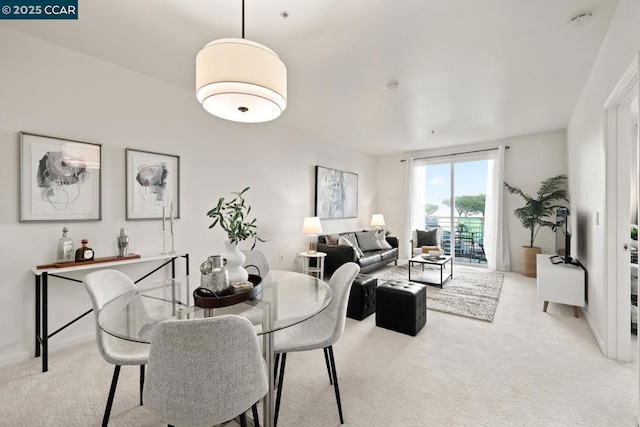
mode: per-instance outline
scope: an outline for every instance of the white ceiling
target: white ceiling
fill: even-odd
[[[448,146],[566,128],[617,4],[617,0],[291,0],[246,0],[246,38],[264,44],[278,53],[288,68],[288,107],[276,123],[301,129],[310,137],[349,145],[373,155]],[[195,55],[208,42],[218,38],[241,37],[241,0],[80,0],[78,21],[2,21],[3,25],[190,90],[194,92]],[[590,11],[594,18],[581,28],[567,28],[572,16]],[[400,83],[394,92],[386,87],[391,78]],[[286,20],[280,16],[282,10],[290,14]],[[274,126],[274,122],[247,126]]]

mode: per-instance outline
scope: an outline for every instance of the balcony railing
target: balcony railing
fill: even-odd
[[[480,217],[454,217],[453,236],[455,257],[461,259],[466,259],[470,262],[486,263],[486,256],[484,250],[484,218]],[[449,217],[426,217],[425,222],[425,227],[432,227],[437,226],[441,228],[442,232],[442,249],[446,255],[452,255],[451,249],[452,231],[451,222]]]

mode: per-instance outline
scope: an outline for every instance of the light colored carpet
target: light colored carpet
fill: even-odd
[[[444,283],[442,289],[437,286],[427,286],[427,309],[488,321],[493,321],[495,311],[497,306],[504,277],[503,273],[489,271],[484,268],[464,266],[455,263],[453,270],[453,278],[447,279]],[[408,281],[408,265],[400,265],[393,269],[387,269],[371,273],[381,280],[391,280]],[[422,270],[421,266],[415,265],[412,268],[412,276],[417,276]],[[441,268],[427,265],[424,269],[430,269],[439,274]]]
[[[537,301],[535,280],[512,273],[506,273],[493,323],[432,311],[428,312],[426,326],[415,338],[375,327],[375,314],[360,322],[348,318],[344,334],[334,347],[346,426],[635,426],[638,407],[638,369],[635,337],[633,364],[611,361],[602,356],[584,319],[573,317],[571,307],[550,303],[548,313],[542,313],[542,302]],[[93,343],[51,353],[49,373],[39,373],[40,359],[33,359],[0,369],[0,424],[10,426],[96,426],[100,424],[113,368],[101,359]],[[289,354],[279,427],[340,426],[333,391],[329,384],[322,351]],[[138,368],[123,367],[113,409],[111,426],[163,426],[147,409],[137,406]]]

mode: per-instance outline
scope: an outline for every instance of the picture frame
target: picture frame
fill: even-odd
[[[20,154],[19,166],[20,170],[20,180],[19,222],[86,221],[101,221],[102,144],[100,144],[42,135],[21,131],[19,136]]]
[[[354,218],[358,217],[358,175],[354,173],[328,168],[320,166],[316,166],[315,216],[321,219],[331,219]]]
[[[172,217],[180,219],[180,157],[176,155],[126,148],[125,152],[126,188],[126,220],[159,219]]]

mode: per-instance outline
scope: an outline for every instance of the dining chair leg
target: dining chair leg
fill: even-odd
[[[107,427],[111,409],[112,407],[114,397],[119,375],[121,366],[116,364],[113,375],[111,386],[105,411],[103,418],[102,426]]]
[[[277,426],[277,422],[278,418],[281,399],[283,383],[284,374],[286,365],[286,358],[287,354],[282,352],[282,359],[281,363],[278,383],[276,399],[276,403],[274,421],[274,426]]]
[[[247,427],[246,412],[244,412],[239,415],[240,421],[240,423],[241,427]]]
[[[252,412],[254,423],[254,427],[260,427],[259,419],[259,415],[257,407],[257,403],[252,406]]]
[[[334,356],[332,346],[329,346],[328,349],[333,375],[333,383],[337,402],[340,419],[340,423],[344,425],[343,416],[341,402],[338,383]]]
[[[143,364],[144,365],[140,365],[140,406],[143,406],[143,393],[145,377],[145,365]]]
[[[279,362],[280,358],[280,354],[278,352],[275,356],[274,369],[274,374],[273,372],[274,380],[275,381],[277,381],[278,371]],[[276,385],[277,387],[277,384]]]
[[[330,384],[331,385],[333,385],[332,375],[331,372],[330,363],[329,359],[328,352],[327,348],[323,348],[324,352],[325,361],[329,378]]]

